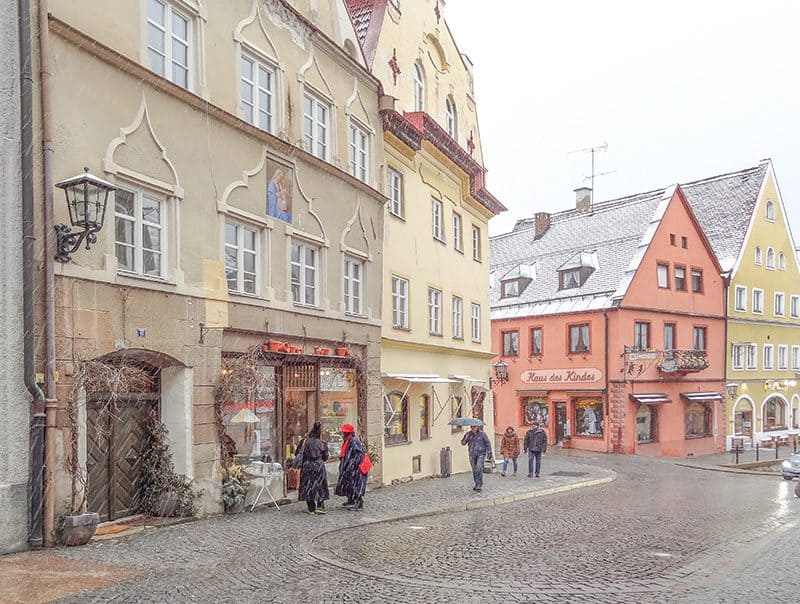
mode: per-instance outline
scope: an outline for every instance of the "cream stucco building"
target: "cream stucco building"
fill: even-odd
[[[412,3],[382,0],[350,0],[346,1],[371,72],[380,80],[383,92],[381,103],[386,159],[384,174],[387,197],[383,287],[383,322],[381,353],[384,423],[383,478],[386,483],[440,474],[440,449],[451,447],[453,472],[469,469],[466,453],[459,447],[462,431],[447,424],[453,416],[481,416],[491,437],[495,429],[488,383],[492,354],[489,329],[488,220],[505,208],[486,190],[470,60],[458,50],[442,13],[445,3],[428,0]]]

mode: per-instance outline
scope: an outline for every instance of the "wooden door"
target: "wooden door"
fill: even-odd
[[[563,441],[566,434],[566,428],[567,416],[566,403],[556,403],[556,441],[559,442]]]

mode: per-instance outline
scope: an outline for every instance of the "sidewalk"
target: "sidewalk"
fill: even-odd
[[[558,455],[546,454],[543,459],[541,479],[527,479],[526,459],[520,458],[521,466],[518,476],[500,476],[499,467],[491,474],[485,474],[483,492],[472,492],[471,474],[460,474],[445,478],[422,479],[399,485],[380,488],[366,493],[364,512],[348,512],[340,507],[341,499],[335,496],[329,503],[327,516],[307,516],[304,503],[294,503],[278,509],[267,505],[233,516],[216,516],[168,527],[143,530],[132,534],[92,541],[87,546],[76,548],[59,548],[8,556],[0,559],[0,602],[45,602],[77,595],[86,589],[101,590],[101,597],[94,590],[92,597],[114,598],[115,586],[135,577],[190,571],[200,583],[217,574],[221,558],[247,560],[256,544],[262,564],[267,563],[274,574],[289,573],[300,564],[311,563],[312,559],[298,560],[305,542],[319,532],[390,521],[461,511],[502,504],[610,482],[617,476],[613,471],[592,466]],[[211,600],[220,585],[208,579],[207,594]]]

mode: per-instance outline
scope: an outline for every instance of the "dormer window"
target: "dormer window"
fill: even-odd
[[[536,278],[536,272],[535,265],[518,265],[512,269],[501,278],[501,298],[506,298],[517,297],[521,295],[532,281]]]
[[[579,252],[558,269],[559,275],[559,289],[562,290],[582,287],[589,277],[599,266],[599,264],[596,252]]]

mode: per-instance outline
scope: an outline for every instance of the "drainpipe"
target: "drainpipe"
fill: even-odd
[[[727,373],[729,349],[728,340],[728,315],[729,303],[728,299],[730,282],[732,275],[732,270],[725,274],[723,273],[722,277],[724,296],[724,346],[723,365],[722,369],[723,375],[722,391],[725,396],[725,400],[722,404],[727,405]],[[723,450],[727,449],[727,440],[728,426],[724,424],[724,431],[723,436],[725,443]],[[723,421],[727,421],[727,413],[723,413]]]
[[[55,241],[53,210],[53,156],[54,152],[51,90],[50,79],[51,75],[48,12],[48,0],[38,0],[39,51],[41,67],[41,100],[43,183],[44,225],[45,302],[44,309],[45,333],[45,410],[46,420],[44,446],[44,504],[43,521],[44,545],[48,546],[53,545],[54,511],[54,490],[53,477],[55,462],[56,413],[57,407],[55,380],[55,277],[54,273]]]
[[[44,408],[44,394],[36,382],[35,363],[35,330],[33,290],[34,286],[34,242],[33,175],[32,82],[30,20],[30,0],[18,0],[18,19],[20,78],[22,196],[22,230],[23,317],[24,331],[23,341],[25,385],[32,397],[29,449],[28,517],[28,541],[32,548],[42,547],[42,474],[44,459],[43,443],[45,419]]]

